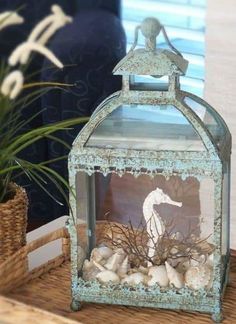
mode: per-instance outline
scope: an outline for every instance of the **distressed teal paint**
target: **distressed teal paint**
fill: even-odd
[[[98,106],[90,120],[75,140],[70,154],[68,163],[70,184],[75,193],[77,188],[76,176],[79,171],[85,172],[90,176],[97,172],[107,175],[111,173],[122,175],[129,173],[137,177],[142,174],[147,174],[151,177],[161,174],[168,178],[172,175],[177,175],[184,179],[192,175],[200,180],[206,178],[212,178],[215,184],[214,195],[215,209],[213,241],[216,247],[214,255],[214,276],[212,288],[208,291],[204,290],[194,291],[187,288],[178,289],[170,288],[162,289],[158,286],[150,288],[140,285],[131,288],[123,284],[116,285],[112,284],[102,285],[96,281],[88,282],[83,281],[78,275],[78,252],[77,247],[79,238],[77,237],[76,226],[77,205],[75,195],[70,195],[72,210],[67,226],[70,234],[71,242],[72,294],[72,310],[79,310],[81,301],[173,309],[193,310],[211,313],[214,321],[220,322],[222,317],[221,304],[224,291],[228,280],[229,262],[229,243],[226,257],[222,255],[222,188],[224,166],[230,162],[231,146],[231,136],[227,126],[221,116],[208,104],[204,100],[179,89],[179,76],[185,72],[187,63],[173,46],[171,51],[155,49],[155,39],[158,33],[153,33],[153,25],[163,28],[156,20],[150,19],[141,25],[141,31],[145,24],[148,31],[146,35],[146,50],[133,50],[115,67],[114,73],[123,75],[123,85],[122,90],[111,95]],[[148,104],[155,105],[170,104],[174,106],[183,114],[199,135],[205,147],[205,151],[159,151],[127,149],[114,149],[87,147],[86,143],[96,127],[113,111],[122,104]],[[146,74],[169,75],[169,87],[167,91],[130,90],[130,77],[136,70],[142,75]],[[224,140],[219,147],[203,122],[198,116],[183,100],[187,96],[198,103],[208,108],[211,114],[224,130],[225,135]]]

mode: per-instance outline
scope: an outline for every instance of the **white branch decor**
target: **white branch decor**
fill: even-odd
[[[57,30],[67,24],[72,22],[72,17],[66,15],[58,5],[53,5],[51,8],[52,14],[46,17],[36,25],[30,34],[28,38],[28,41],[33,42],[31,41],[36,41],[41,44],[44,45],[55,32]]]
[[[24,79],[22,72],[18,70],[14,71],[13,71],[5,77],[1,86],[1,93],[5,96],[9,96],[10,99],[15,99],[17,96],[21,91],[23,87]]]
[[[47,16],[34,27],[26,41],[16,47],[9,57],[8,59],[8,63],[10,66],[14,66],[18,64],[23,64],[23,65],[27,63],[32,52],[36,52],[41,54],[44,56],[56,66],[61,69],[63,66],[62,62],[54,55],[52,51],[48,49],[45,45],[51,36],[60,28],[64,26],[68,23],[72,23],[72,17],[66,15],[63,11],[60,6],[54,4],[51,8],[52,14]],[[0,89],[1,93],[5,96],[9,96],[10,99],[15,99],[22,89],[23,87],[24,77],[20,70],[16,70],[7,75],[3,80]],[[16,12],[8,11],[0,14],[0,30],[7,26],[21,23],[25,20]]]
[[[28,42],[37,42],[38,44],[45,45],[52,35],[59,29],[67,24],[72,22],[72,17],[65,15],[65,14],[61,8],[57,5],[52,5],[51,9],[52,13],[52,14],[47,16],[36,25],[31,32],[28,38]],[[23,62],[27,62],[30,54],[31,53],[27,52],[22,55],[22,58]]]
[[[24,18],[20,16],[17,12],[11,11],[5,11],[7,12],[0,13],[0,30],[1,30],[9,26],[18,24],[22,24],[24,22]]]
[[[49,49],[42,45],[35,42],[25,42],[21,44],[13,51],[8,60],[9,65],[14,66],[18,64],[18,63],[25,64],[27,63],[24,56],[25,53],[29,54],[33,51],[35,51],[43,55],[49,60],[56,66],[59,68],[63,68],[63,64],[62,63]]]

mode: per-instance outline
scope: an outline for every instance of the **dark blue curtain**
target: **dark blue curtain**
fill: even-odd
[[[121,1],[117,0],[76,0],[77,8],[78,11],[85,9],[99,9],[106,10],[114,14],[119,17],[120,17],[121,7]]]
[[[125,54],[126,40],[124,32],[119,19],[120,9],[120,1],[90,0],[86,1],[76,0],[62,0],[57,2],[67,14],[74,16],[74,21],[57,32],[50,45],[55,54],[59,57],[66,67],[61,71],[54,69],[46,70],[48,62],[43,61],[42,57],[36,55],[27,73],[42,71],[32,80],[55,81],[77,85],[67,91],[53,90],[35,102],[29,107],[24,109],[23,118],[28,118],[45,107],[45,111],[27,125],[27,129],[33,129],[44,124],[53,122],[76,116],[89,116],[100,101],[121,87],[121,79],[112,75],[112,69]],[[29,32],[37,22],[50,12],[50,7],[56,1],[45,0],[35,1],[9,0],[0,2],[0,11],[9,10],[15,10],[26,3],[20,12],[25,19],[25,24],[11,27],[0,33],[1,56],[6,58],[16,45],[25,40]],[[61,197],[53,185],[49,182],[47,187],[54,196],[65,204],[60,206],[45,194],[40,188],[25,177],[21,177],[17,182],[26,187],[30,201],[29,223],[41,224],[68,213],[68,209]],[[21,157],[34,162],[44,161],[67,154],[68,150],[52,141],[42,140],[23,152]],[[64,133],[56,134],[70,145],[82,126],[77,126],[74,130]],[[67,160],[49,165],[66,178],[67,174]]]
[[[121,4],[120,0],[52,0],[27,0],[29,1],[21,0],[0,0],[0,12],[8,10],[15,10],[20,9],[20,13],[25,19],[26,24],[10,27],[5,30],[1,31],[0,36],[1,45],[5,45],[1,49],[1,56],[4,55],[14,48],[17,43],[26,38],[29,32],[35,24],[37,22],[50,12],[50,6],[56,3],[59,4],[68,15],[75,16],[79,12],[83,10],[93,10],[100,9],[105,10],[114,14],[120,18],[120,10]]]

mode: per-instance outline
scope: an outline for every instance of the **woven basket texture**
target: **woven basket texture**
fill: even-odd
[[[5,260],[26,244],[26,234],[27,220],[28,200],[26,192],[23,188],[15,184],[11,184],[15,191],[15,194],[13,198],[4,203],[0,203],[0,263]]]
[[[122,323],[131,324],[141,324],[145,323],[154,324],[158,323],[188,324],[200,324],[213,323],[209,314],[191,313],[180,311],[171,311],[160,309],[138,308],[133,307],[93,304],[87,303],[83,304],[82,310],[78,312],[71,312],[70,307],[71,297],[70,280],[69,241],[68,233],[66,229],[62,228],[32,242],[21,249],[0,266],[0,292],[11,298],[29,305],[38,307],[42,309],[70,319],[76,320],[84,324],[99,324],[103,323],[112,324],[118,324]],[[27,255],[31,252],[44,245],[60,238],[62,245],[62,254],[30,272],[27,269]],[[224,319],[223,324],[229,324],[236,323],[236,309],[235,305],[236,297],[236,256],[231,256],[231,264],[230,283],[226,290],[223,305]],[[79,236],[85,231],[83,226],[79,228]],[[101,228],[95,228],[100,232]]]

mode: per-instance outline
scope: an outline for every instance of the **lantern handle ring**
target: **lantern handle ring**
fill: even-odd
[[[139,31],[140,29],[145,39],[145,45],[147,50],[155,51],[156,47],[156,39],[158,35],[162,32],[166,42],[173,52],[174,52],[181,57],[183,57],[181,53],[173,46],[169,39],[164,26],[157,19],[153,17],[149,17],[144,19],[142,23],[135,28],[134,42],[131,48],[130,49],[129,53],[133,51],[137,45],[138,41],[138,37]]]

